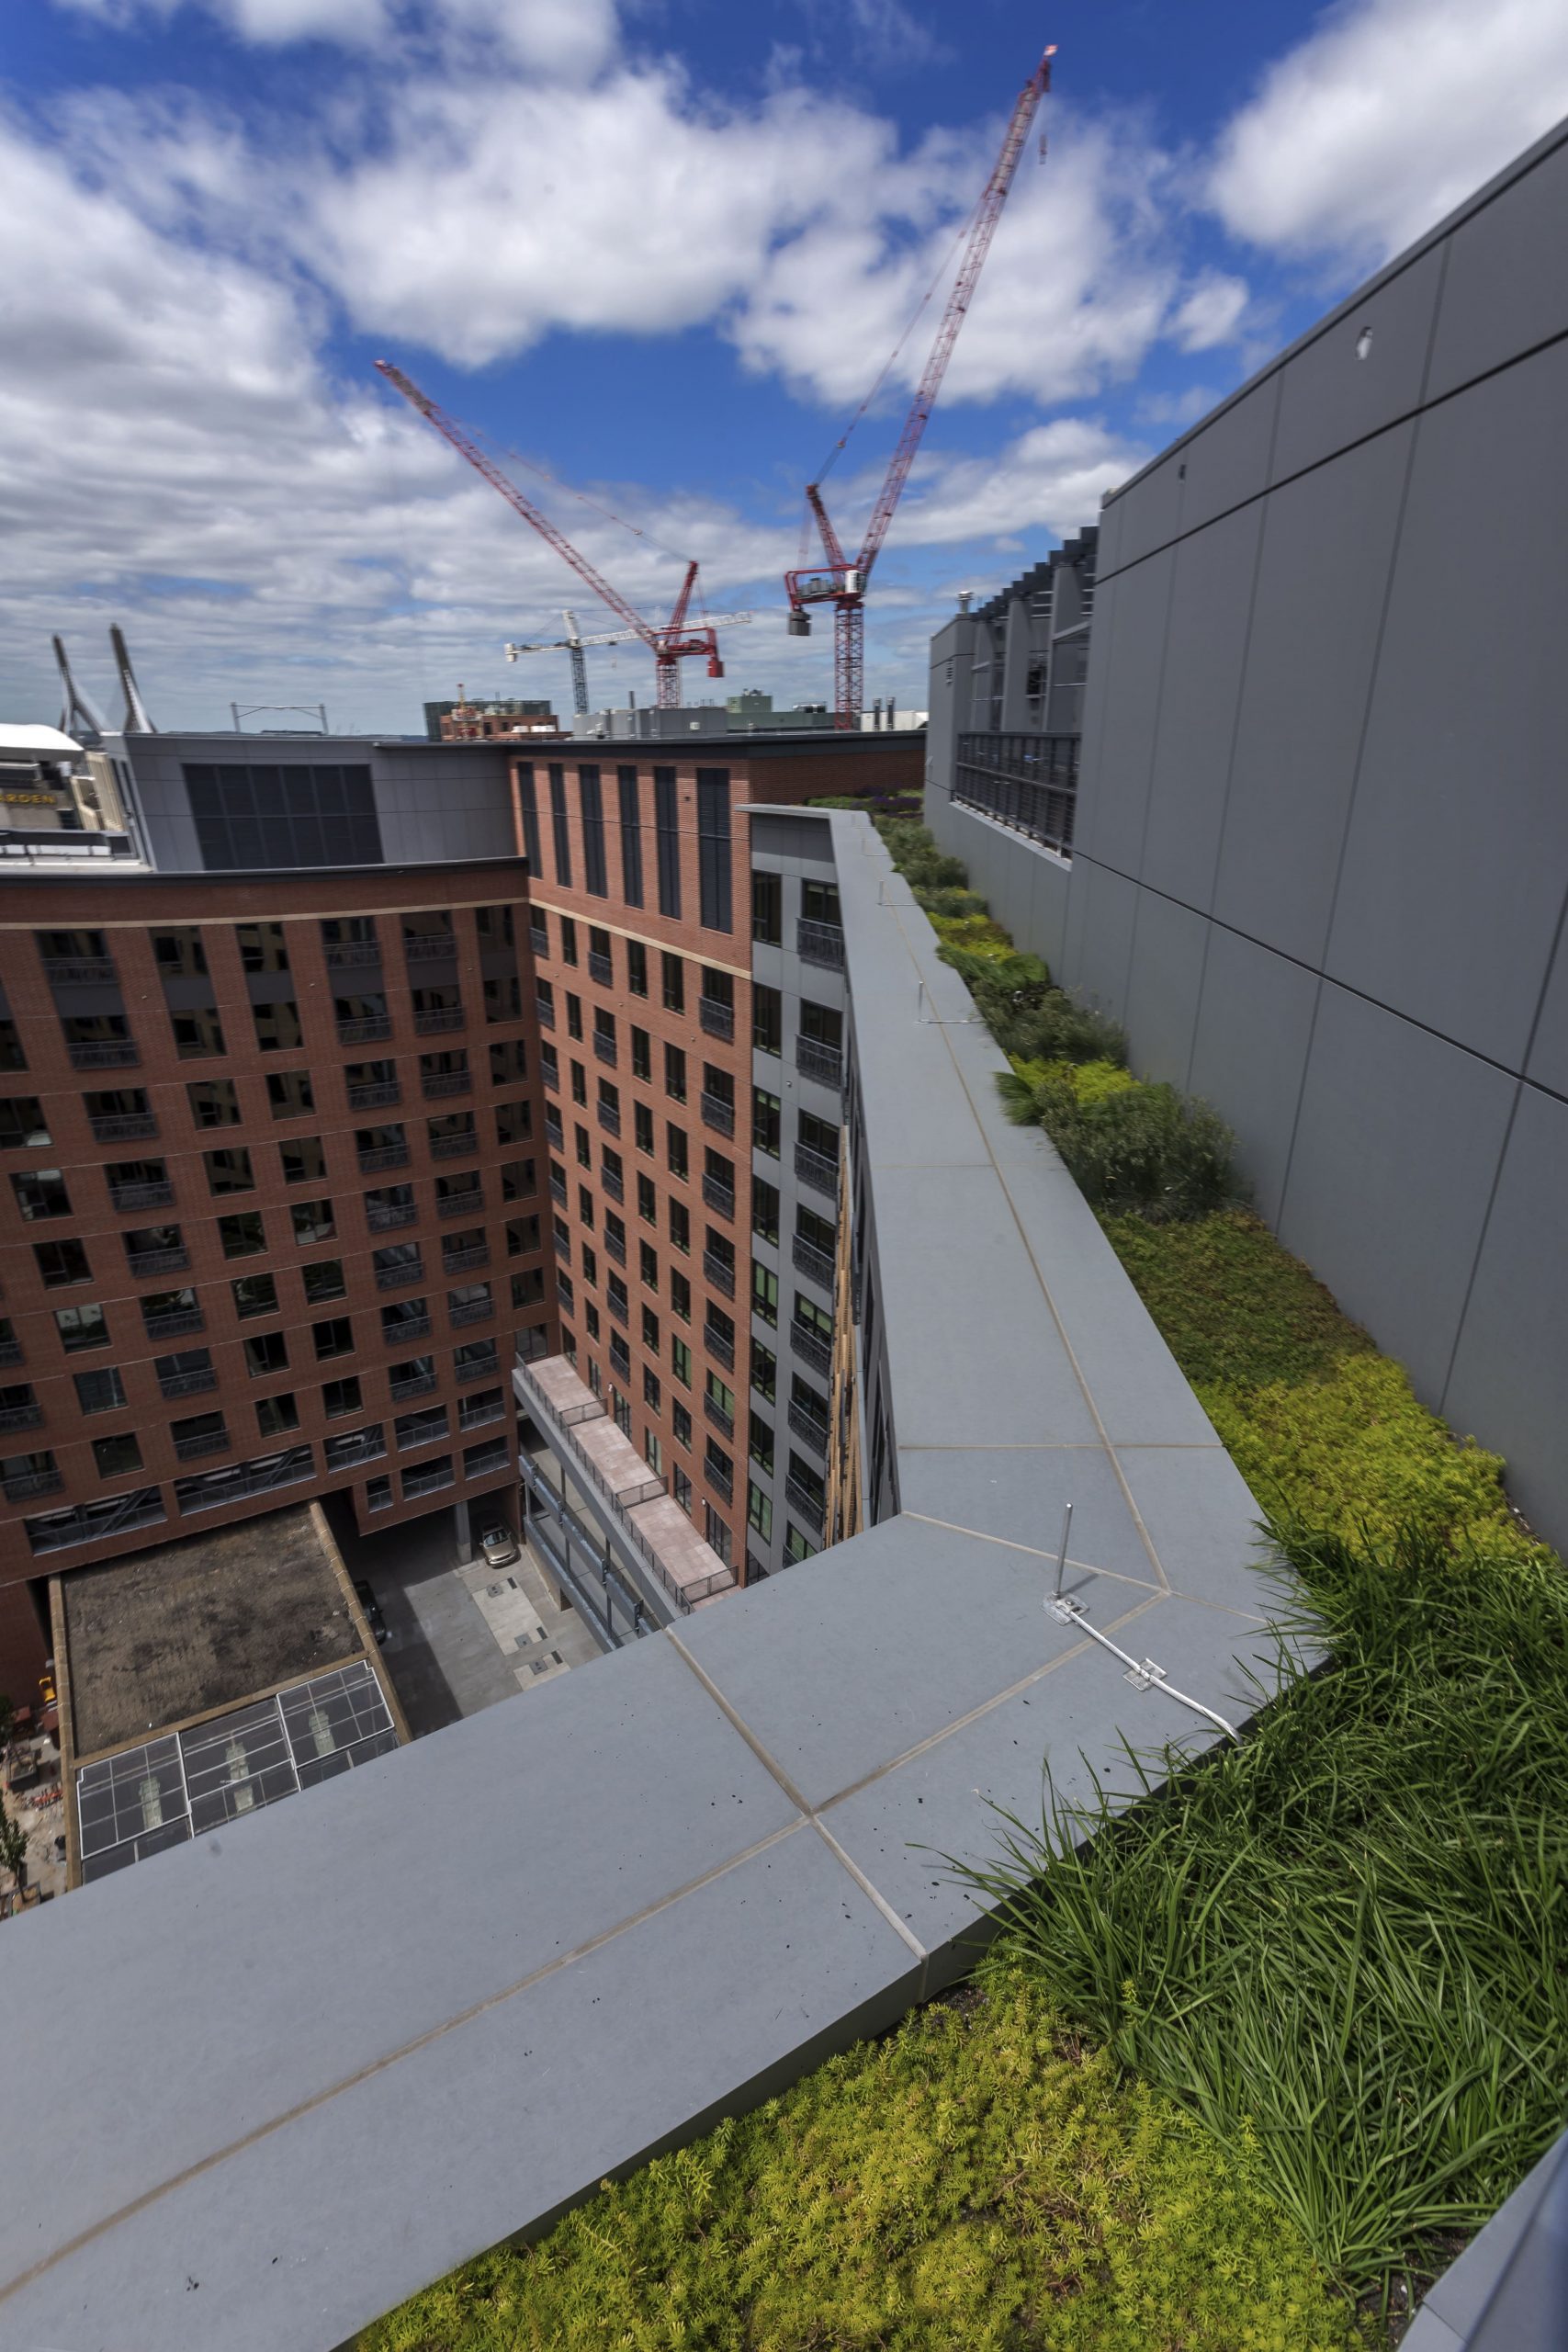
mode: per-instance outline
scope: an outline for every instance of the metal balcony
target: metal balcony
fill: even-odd
[[[215,1368],[209,1366],[160,1378],[160,1392],[164,1400],[172,1400],[190,1395],[212,1391],[218,1387],[218,1374]]]
[[[592,1049],[597,1058],[607,1066],[615,1067],[618,1061],[618,1046],[614,1038],[596,1029],[592,1037]]]
[[[704,1032],[723,1039],[732,1039],[735,1032],[735,1017],[732,1006],[702,995],[698,1001],[699,1023]]]
[[[610,1291],[607,1295],[608,1311],[615,1319],[629,1329],[629,1301],[626,1295]]]
[[[735,1361],[734,1343],[711,1326],[705,1326],[703,1335],[704,1343],[711,1355],[727,1368],[733,1369]]]
[[[803,1074],[836,1091],[840,1091],[842,1084],[842,1049],[828,1046],[817,1040],[803,1035],[796,1038],[795,1064]]]
[[[389,1385],[389,1398],[396,1404],[434,1392],[437,1386],[437,1375],[432,1371],[400,1381],[391,1381]]]
[[[455,1250],[445,1251],[443,1259],[444,1272],[452,1272],[490,1264],[491,1251],[488,1242],[480,1242]]]
[[[179,1336],[204,1329],[204,1314],[199,1306],[176,1310],[164,1316],[144,1317],[144,1331],[147,1338],[152,1340]]]
[[[792,1321],[788,1329],[791,1349],[802,1361],[825,1375],[830,1375],[832,1365],[832,1345],[814,1330],[798,1321]]]
[[[795,1268],[812,1281],[831,1294],[834,1286],[836,1270],[833,1259],[829,1255],[797,1235],[793,1239],[792,1259]]]
[[[595,951],[590,951],[588,957],[588,967],[591,978],[597,984],[605,987],[613,986],[613,965],[611,956]]]
[[[705,1418],[726,1439],[734,1440],[734,1415],[718,1405],[711,1396],[705,1394],[703,1402]]]
[[[554,1199],[563,1206],[567,1204],[569,1193],[568,1185],[564,1177],[558,1177],[553,1171],[549,1180],[549,1190]]]
[[[403,944],[405,959],[410,965],[451,960],[457,953],[455,934],[448,933],[433,933],[412,934],[404,933]]]
[[[493,1298],[462,1303],[449,1309],[449,1321],[455,1329],[491,1317],[495,1310]]]
[[[1066,857],[1072,854],[1080,742],[1079,737],[1029,733],[975,732],[959,735],[951,797],[959,805],[977,808],[1000,823],[1021,831]]]
[[[450,1096],[472,1091],[473,1080],[471,1071],[464,1070],[423,1076],[422,1082],[423,1095],[429,1099]]]
[[[73,1067],[81,1069],[134,1066],[140,1062],[139,1047],[133,1039],[110,1041],[78,1042],[69,1045],[69,1055]]]
[[[542,1082],[546,1089],[558,1092],[560,1084],[558,1064],[547,1059],[541,1055],[540,1072]],[[547,1127],[548,1123],[547,1113]]]
[[[554,1030],[558,1024],[558,1017],[554,1004],[540,999],[536,999],[536,1016],[539,1026],[546,1029]]]
[[[362,1152],[358,1155],[358,1168],[363,1174],[410,1164],[411,1153],[406,1144],[375,1148]]]
[[[62,1490],[64,1481],[58,1468],[6,1476],[4,1480],[4,1492],[9,1500],[21,1500]]]
[[[716,1132],[732,1136],[735,1131],[735,1112],[733,1102],[705,1091],[700,1094],[700,1111],[704,1124]]]
[[[609,1134],[619,1136],[623,1128],[620,1110],[601,1101],[596,1105],[598,1124]]]
[[[733,1219],[737,1196],[733,1187],[727,1186],[718,1179],[705,1173],[701,1183],[702,1196],[705,1204],[728,1219]]]
[[[477,1131],[471,1130],[466,1133],[434,1138],[430,1141],[429,1149],[433,1159],[448,1159],[477,1151],[480,1146]]]
[[[444,1220],[467,1214],[482,1215],[485,1204],[482,1187],[477,1184],[463,1190],[437,1197],[437,1216]]]
[[[460,1434],[504,1419],[506,1408],[504,1396],[499,1394],[493,1398],[476,1398],[461,1404],[459,1408],[458,1426]]]
[[[552,1246],[556,1258],[560,1264],[570,1266],[572,1261],[570,1238],[556,1231],[552,1236]]]
[[[339,1023],[336,1035],[339,1044],[344,1046],[386,1039],[392,1035],[392,1022],[389,1015],[365,1017]]]
[[[146,1279],[164,1272],[187,1269],[190,1262],[189,1250],[182,1246],[156,1250],[128,1256],[128,1267],[132,1279]]]
[[[793,1400],[786,1409],[789,1429],[826,1460],[829,1452],[831,1435],[829,1424],[818,1419]]]
[[[172,1204],[175,1197],[174,1184],[169,1180],[119,1184],[110,1183],[109,1189],[112,1205],[118,1213]]]
[[[624,1202],[625,1189],[623,1177],[613,1170],[604,1166],[601,1170],[601,1182],[607,1195],[617,1202]]]
[[[160,1132],[155,1114],[148,1113],[112,1114],[94,1118],[90,1121],[91,1130],[96,1141],[106,1142],[136,1139],[154,1136]]]
[[[826,1156],[805,1145],[796,1143],[794,1162],[796,1175],[799,1180],[819,1193],[837,1200],[839,1190],[839,1170],[837,1163]]]
[[[26,1359],[21,1342],[14,1339],[0,1340],[0,1365],[10,1366],[21,1364]]]
[[[7,1432],[40,1426],[44,1419],[41,1406],[35,1402],[29,1404],[0,1408],[0,1431]]]
[[[506,1445],[503,1442],[485,1447],[473,1461],[465,1463],[464,1476],[470,1480],[491,1475],[506,1467],[508,1457]]]
[[[625,1238],[607,1227],[603,1235],[604,1247],[607,1255],[616,1262],[624,1266],[628,1262]]]
[[[709,1282],[729,1297],[735,1295],[735,1272],[733,1262],[725,1260],[711,1250],[705,1250],[702,1259],[703,1271]]]
[[[842,968],[844,962],[844,934],[841,927],[801,917],[796,925],[796,952],[802,961],[829,968]]]
[[[375,1279],[378,1289],[386,1290],[407,1286],[423,1280],[423,1262],[415,1261],[406,1264],[399,1264],[377,1269]]]
[[[46,977],[51,984],[90,985],[113,984],[117,979],[117,967],[111,956],[63,957],[45,956],[41,959]]]
[[[383,1430],[377,1428],[361,1432],[348,1433],[343,1440],[327,1440],[324,1451],[327,1475],[386,1457],[387,1447]]]
[[[453,1008],[440,1008],[417,1012],[413,1017],[416,1033],[423,1035],[439,1034],[462,1029],[466,1017],[461,1006]]]
[[[347,1089],[347,1100],[350,1109],[367,1109],[396,1103],[401,1100],[401,1085],[395,1080],[357,1085],[350,1084]]]
[[[175,1450],[177,1460],[186,1461],[230,1450],[231,1443],[230,1433],[226,1429],[179,1439],[175,1442]]]
[[[384,1326],[382,1334],[384,1344],[400,1344],[428,1336],[432,1329],[429,1314],[417,1314],[400,1318],[389,1327]]]
[[[727,1503],[732,1501],[734,1487],[733,1473],[725,1471],[709,1457],[704,1462],[704,1472],[709,1485],[721,1495]]]
[[[412,1203],[367,1206],[366,1215],[367,1228],[373,1232],[381,1232],[400,1228],[415,1222],[418,1215],[417,1204]]]
[[[378,941],[354,941],[325,944],[323,951],[325,963],[330,969],[355,968],[378,965],[381,962],[382,953]]]
[[[456,1483],[455,1474],[450,1465],[439,1468],[404,1473],[402,1482],[404,1498],[412,1498],[449,1487]]]
[[[500,1367],[494,1351],[491,1355],[481,1360],[456,1364],[455,1378],[458,1385],[468,1385],[482,1378],[496,1378]]]
[[[784,1482],[785,1498],[789,1507],[815,1532],[819,1534],[823,1532],[826,1510],[825,1498],[819,1498],[795,1478],[787,1476]]]

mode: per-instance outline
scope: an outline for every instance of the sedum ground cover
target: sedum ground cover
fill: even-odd
[[[998,1822],[995,1851],[955,1862],[1005,1922],[969,1993],[821,2068],[789,2094],[593,2198],[532,2250],[502,2250],[467,2266],[367,2333],[362,2352],[523,2352],[544,2346],[754,2352],[1306,2352],[1387,2339],[1386,2317],[1491,2212],[1562,2127],[1568,2079],[1568,1577],[1508,1506],[1500,1463],[1425,1410],[1404,1376],[1240,1203],[1225,1129],[1206,1107],[1134,1078],[1120,1031],[1021,954],[920,826],[878,827],[1011,1063],[1007,1107],[1049,1131],[1271,1522],[1277,1553],[1331,1658],[1314,1676],[1282,1658],[1283,1688],[1247,1738],[1193,1767],[1127,1755],[1128,1814],[1068,1814],[1046,1792],[1038,1822]]]

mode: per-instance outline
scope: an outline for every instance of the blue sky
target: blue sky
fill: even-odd
[[[816,701],[830,693],[830,633],[786,638],[780,576],[798,545],[802,489],[876,377],[983,184],[1011,101],[1047,37],[1060,44],[1043,164],[1032,139],[919,464],[877,571],[868,628],[867,691],[922,704],[926,641],[961,586],[987,593],[1098,512],[1099,496],[1568,109],[1568,13],[1558,0],[1496,0],[1483,24],[1460,1],[1061,0],[1047,16],[1011,0],[11,0],[0,28],[0,718],[57,716],[49,634],[65,634],[83,682],[107,705],[107,623],[125,625],[152,715],[164,724],[226,722],[229,702],[326,703],[333,726],[415,728],[422,700],[467,686],[569,696],[561,656],[504,664],[504,639],[557,636],[563,604],[604,622],[559,560],[378,383],[371,362],[389,355],[464,421],[637,526],[638,537],[528,472],[519,478],[640,610],[662,613],[688,553],[700,557],[707,606],[756,612],[725,637],[729,682]],[[834,509],[850,536],[874,493],[940,310],[941,290],[832,476]],[[651,692],[651,662],[638,646],[591,657],[598,699]]]

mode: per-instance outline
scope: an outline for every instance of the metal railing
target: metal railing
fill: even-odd
[[[698,998],[699,1024],[705,1032],[723,1039],[734,1038],[735,1018],[733,1006],[704,995]]]
[[[608,1310],[613,1317],[629,1329],[630,1320],[628,1299],[623,1289],[620,1293],[607,1291],[606,1296]]]
[[[435,1373],[432,1371],[400,1381],[389,1381],[389,1396],[393,1403],[400,1403],[434,1391],[438,1384]]]
[[[505,1397],[498,1393],[494,1398],[479,1398],[467,1401],[459,1407],[458,1428],[462,1433],[505,1419]]]
[[[825,1498],[820,1498],[793,1476],[786,1476],[784,1483],[785,1497],[790,1509],[805,1521],[813,1531],[819,1533],[823,1531],[826,1510]]]
[[[624,1266],[627,1263],[626,1245],[624,1238],[606,1227],[603,1238],[604,1247],[607,1255],[616,1262]]]
[[[829,1448],[831,1433],[829,1424],[819,1419],[793,1400],[786,1410],[789,1429],[826,1460]]]
[[[736,1280],[733,1262],[725,1260],[713,1251],[705,1250],[702,1259],[703,1271],[708,1281],[728,1296],[735,1295]]]
[[[6,1476],[3,1482],[5,1495],[10,1500],[22,1500],[61,1490],[64,1483],[62,1474],[57,1469]]]
[[[721,1495],[727,1503],[733,1500],[734,1484],[733,1472],[727,1472],[709,1456],[705,1458],[704,1472],[709,1485]]]
[[[618,1046],[615,1038],[595,1028],[592,1037],[592,1049],[597,1058],[607,1066],[615,1067],[618,1061]]]
[[[449,1308],[449,1322],[456,1329],[488,1318],[493,1315],[495,1308],[493,1297],[481,1300],[463,1302]]]
[[[375,1275],[378,1289],[386,1290],[407,1286],[423,1280],[423,1267],[421,1260],[409,1262],[377,1268]]]
[[[587,958],[590,976],[596,984],[606,987],[613,985],[613,963],[610,956],[591,950]]]
[[[382,956],[379,941],[354,941],[324,944],[323,953],[326,965],[330,969],[354,968],[380,964]]]
[[[736,1120],[734,1103],[704,1090],[699,1098],[701,1114],[704,1124],[716,1131],[728,1136],[734,1136]]]
[[[338,1043],[344,1046],[385,1039],[392,1035],[391,1016],[367,1016],[339,1023],[336,1031]]]
[[[830,1256],[796,1234],[793,1240],[792,1260],[796,1269],[830,1294],[834,1288],[835,1264]]]
[[[612,1169],[601,1167],[601,1181],[607,1196],[618,1202],[624,1202],[625,1191],[623,1177]]]
[[[1080,737],[987,732],[959,735],[951,798],[960,805],[975,808],[1066,856],[1071,855],[1077,790]]]
[[[160,1129],[155,1114],[148,1113],[112,1114],[92,1118],[90,1122],[92,1134],[96,1141],[106,1142],[156,1136]]]
[[[177,1310],[160,1317],[144,1317],[144,1333],[150,1340],[179,1336],[204,1329],[204,1315],[199,1306],[189,1308]]]
[[[479,1139],[476,1130],[469,1130],[462,1134],[440,1136],[430,1140],[429,1148],[433,1159],[447,1159],[476,1151],[479,1148]]]
[[[311,1449],[308,1444],[264,1464],[243,1464],[219,1475],[219,1482],[209,1488],[199,1487],[182,1495],[176,1487],[176,1500],[183,1515],[215,1507],[234,1499],[313,1477],[314,1468]]]
[[[796,1038],[795,1057],[796,1065],[803,1074],[837,1091],[841,1089],[843,1066],[841,1049],[827,1046],[815,1039],[801,1035]]]
[[[705,1204],[728,1219],[733,1219],[736,1204],[736,1193],[733,1187],[725,1185],[719,1179],[705,1173],[702,1180],[702,1196]]]
[[[797,1320],[792,1320],[789,1329],[790,1344],[793,1351],[804,1362],[824,1374],[830,1374],[832,1363],[831,1345],[817,1332]]]
[[[536,1017],[540,1027],[554,1030],[558,1024],[557,1012],[553,1002],[536,997]]]
[[[428,1336],[432,1328],[429,1314],[420,1314],[400,1318],[389,1327],[384,1325],[382,1336],[385,1344],[400,1344]]]
[[[618,1137],[622,1131],[622,1122],[620,1111],[617,1107],[607,1104],[602,1099],[596,1105],[597,1123],[608,1133]]]
[[[795,1148],[795,1170],[799,1180],[816,1190],[837,1200],[839,1189],[839,1170],[836,1161],[803,1144],[797,1143]]]
[[[437,1200],[437,1215],[439,1219],[446,1219],[469,1213],[481,1214],[485,1205],[482,1185],[477,1183],[463,1190],[439,1196]]]
[[[559,1176],[552,1170],[549,1181],[549,1188],[552,1197],[562,1205],[566,1205],[569,1196],[569,1188],[564,1176]]]
[[[187,1269],[190,1263],[190,1254],[187,1247],[159,1248],[137,1254],[128,1254],[128,1268],[133,1279],[146,1279],[164,1272]]]
[[[395,1080],[357,1085],[348,1084],[347,1099],[350,1109],[366,1109],[395,1103],[401,1100],[401,1085]]]
[[[75,1069],[91,1069],[134,1066],[140,1062],[139,1047],[133,1039],[102,1042],[98,1041],[72,1043],[69,1047],[69,1058]]]
[[[418,1215],[417,1204],[413,1203],[377,1205],[367,1205],[366,1215],[367,1228],[374,1233],[400,1228],[415,1222]]]
[[[704,1325],[704,1341],[709,1352],[727,1368],[733,1369],[735,1359],[734,1343],[711,1325]]]
[[[842,968],[844,962],[844,934],[842,927],[807,918],[799,918],[796,928],[796,950],[801,960],[827,968]]]
[[[504,1440],[491,1444],[480,1450],[476,1459],[464,1462],[464,1477],[470,1480],[491,1475],[504,1468],[507,1464],[508,1450]]]
[[[51,984],[113,984],[117,979],[117,968],[113,958],[108,956],[57,957],[46,956],[41,959],[45,975]]]
[[[491,1253],[488,1242],[479,1242],[457,1250],[443,1250],[443,1270],[451,1272],[490,1264]]]
[[[231,1435],[226,1429],[175,1440],[175,1457],[181,1461],[197,1459],[214,1453],[228,1451],[231,1444]]]
[[[119,1184],[110,1183],[109,1188],[112,1207],[120,1212],[172,1204],[175,1198],[174,1183],[166,1180]]]
[[[190,1395],[209,1392],[218,1387],[218,1375],[215,1368],[209,1366],[160,1378],[160,1393],[166,1401]]]
[[[384,1458],[388,1451],[383,1429],[378,1426],[366,1431],[347,1433],[343,1439],[327,1439],[324,1448],[325,1467],[328,1475],[366,1462]]]
[[[0,1340],[0,1365],[11,1366],[21,1364],[25,1360],[25,1353],[21,1342],[14,1339]]]
[[[405,932],[403,937],[405,961],[411,964],[449,960],[457,955],[457,944],[455,934],[449,932],[412,933]]]
[[[703,1402],[705,1418],[728,1439],[733,1440],[735,1424],[733,1414],[717,1404],[711,1395],[705,1394]]]
[[[460,1029],[464,1026],[466,1015],[460,1006],[416,1011],[413,1018],[416,1034],[426,1035],[441,1034]]]
[[[406,1144],[373,1148],[358,1154],[358,1166],[361,1173],[372,1173],[384,1170],[410,1164],[411,1153]]]
[[[0,1408],[0,1431],[12,1431],[40,1426],[44,1417],[41,1406],[35,1402],[28,1404]]]
[[[456,1484],[456,1474],[449,1464],[436,1469],[403,1473],[402,1488],[405,1498],[442,1489]]]
[[[422,1081],[423,1095],[429,1099],[449,1096],[473,1090],[473,1077],[469,1070],[424,1075]]]

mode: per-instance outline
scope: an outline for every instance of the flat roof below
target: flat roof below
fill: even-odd
[[[73,1752],[79,1760],[364,1655],[362,1642],[316,1514],[306,1503],[143,1551],[120,1560],[65,1572],[61,1577]]]

